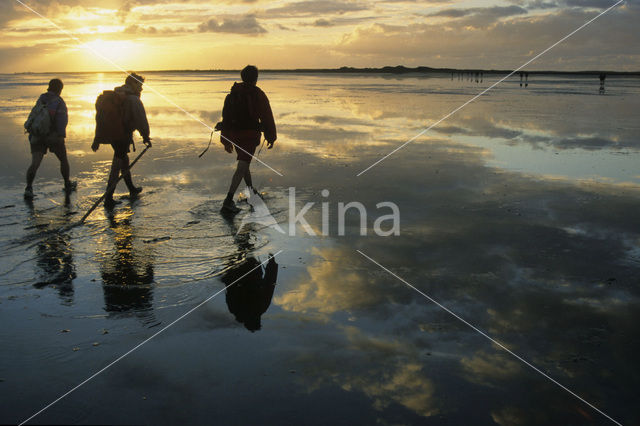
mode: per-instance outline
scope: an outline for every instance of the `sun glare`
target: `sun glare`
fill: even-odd
[[[85,54],[86,61],[95,62],[98,58],[105,58],[121,66],[126,67],[130,65],[130,61],[137,58],[139,51],[139,44],[131,41],[124,40],[116,41],[111,41],[99,39],[93,41],[84,43],[80,45],[81,49],[85,51],[86,55]]]

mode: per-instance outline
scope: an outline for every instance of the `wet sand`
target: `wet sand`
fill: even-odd
[[[268,424],[604,424],[608,420],[356,252],[362,251],[624,425],[639,422],[632,395],[640,380],[636,358],[640,259],[639,122],[640,80],[627,78],[609,78],[605,95],[598,95],[598,80],[538,75],[522,90],[515,77],[358,178],[358,173],[493,82],[450,81],[449,77],[314,76],[268,75],[259,84],[271,98],[280,134],[276,147],[259,156],[284,176],[253,163],[254,179],[275,219],[288,231],[289,187],[295,187],[297,211],[312,201],[306,220],[319,235],[323,226],[321,202],[328,203],[329,235],[311,236],[298,226],[294,237],[257,223],[237,232],[248,206],[233,220],[218,214],[233,168],[233,158],[216,143],[203,158],[196,157],[208,144],[208,130],[146,89],[143,95],[155,143],[133,171],[135,181],[145,187],[139,200],[123,200],[111,215],[100,206],[84,225],[70,228],[102,193],[111,150],[90,151],[95,95],[119,83],[119,75],[63,75],[71,123],[67,147],[79,190],[65,201],[55,158],[48,154],[33,186],[37,196],[32,205],[22,200],[23,176],[30,156],[20,125],[50,76],[2,76],[0,88],[1,191],[0,338],[6,349],[0,352],[0,423],[19,423],[212,295],[219,295],[34,419],[34,423],[248,424],[259,421]],[[223,97],[233,81],[228,75],[176,74],[151,74],[146,82],[212,126],[219,120]],[[374,219],[389,212],[375,207],[386,200],[397,204],[401,213],[400,236],[380,237],[373,230]],[[269,295],[266,270],[239,282],[242,293],[224,289],[246,271],[279,251],[274,293]],[[338,202],[358,201],[368,209],[367,236],[361,236],[358,215],[346,215],[346,236],[338,235]],[[236,308],[242,298],[262,311],[259,328]]]

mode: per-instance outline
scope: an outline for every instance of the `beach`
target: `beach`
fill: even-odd
[[[601,94],[597,77],[580,75],[534,75],[523,88],[516,74],[456,112],[447,116],[502,77],[488,74],[480,81],[449,74],[418,75],[265,73],[257,83],[268,95],[279,131],[274,149],[263,148],[252,163],[253,180],[279,230],[267,221],[250,221],[250,205],[240,197],[241,212],[231,219],[219,213],[236,162],[214,135],[210,149],[200,159],[236,75],[210,72],[148,72],[142,97],[149,119],[153,144],[131,171],[143,191],[139,199],[129,200],[122,182],[115,194],[122,202],[110,212],[101,206],[82,224],[76,223],[104,191],[113,152],[108,145],[91,152],[97,94],[123,83],[122,73],[61,74],[69,116],[66,145],[77,191],[65,198],[55,156],[47,154],[35,180],[33,203],[23,200],[24,176],[31,155],[22,124],[51,74],[0,74],[0,176],[0,228],[2,232],[0,263],[0,369],[1,423],[20,423],[78,385],[83,384],[33,420],[34,424],[205,424],[426,424],[478,424],[606,424],[612,418],[626,425],[640,422],[632,391],[640,384],[640,369],[636,360],[640,287],[640,123],[640,78],[612,75]],[[239,321],[236,288],[273,285],[266,267],[272,254],[276,265],[275,287],[258,322]],[[379,203],[393,203],[399,211],[398,233],[389,233],[393,220],[377,221],[392,210]],[[367,219],[355,208],[341,215],[340,206],[351,202],[363,205]],[[294,217],[306,207],[306,227]],[[143,150],[139,137],[132,158]]]

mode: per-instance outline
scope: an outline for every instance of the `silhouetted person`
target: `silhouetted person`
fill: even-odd
[[[605,84],[606,74],[604,73],[600,73],[599,77],[600,83],[599,93],[604,93],[605,89]]]
[[[105,310],[110,313],[127,313],[132,312],[139,316],[147,316],[146,312],[152,309],[153,294],[154,268],[152,254],[148,251],[141,252],[134,250],[135,238],[129,217],[118,221],[114,218],[113,214],[109,212],[108,217],[114,240],[114,249],[110,254],[106,254],[101,266],[101,274],[102,278],[105,304]]]
[[[123,98],[122,105],[122,117],[125,134],[123,138],[111,143],[114,153],[107,185],[107,190],[104,202],[105,207],[112,208],[116,203],[113,196],[118,178],[121,172],[132,199],[142,191],[142,187],[136,187],[133,183],[129,169],[129,157],[130,147],[133,143],[133,132],[137,130],[143,139],[143,143],[150,147],[151,145],[150,130],[144,106],[140,98],[143,87],[144,77],[134,73],[129,73],[126,78],[124,85],[113,89]],[[92,149],[97,152],[99,145],[94,142]]]
[[[528,72],[525,72],[525,87],[528,87],[528,74],[529,76]]]
[[[520,77],[520,87],[524,86],[523,85],[523,81],[524,73],[522,72],[519,73]]]
[[[32,160],[26,174],[26,186],[24,194],[24,198],[33,198],[34,195],[32,186],[38,169],[44,156],[49,151],[54,153],[60,162],[60,171],[64,181],[64,187],[67,192],[75,190],[76,183],[69,180],[70,170],[65,144],[66,130],[68,122],[68,113],[66,104],[61,96],[61,93],[64,85],[60,79],[52,79],[49,83],[47,92],[42,94],[38,99],[36,104],[41,103],[45,103],[51,120],[51,127],[46,135],[38,136],[30,133],[29,138]]]
[[[258,70],[255,66],[247,65],[241,72],[242,83],[234,83],[229,94],[225,99],[222,115],[222,122],[216,125],[216,129],[221,130],[221,142],[228,153],[232,153],[235,146],[238,161],[235,173],[232,178],[228,193],[223,203],[223,210],[234,213],[239,211],[233,200],[234,195],[243,178],[248,187],[253,190],[252,181],[249,166],[260,140],[262,131],[267,141],[267,148],[271,149],[277,138],[276,128],[271,108],[266,94],[256,85],[258,78]]]
[[[254,257],[250,257],[240,264],[229,269],[222,277],[222,281],[226,286],[226,301],[229,311],[234,315],[236,320],[241,323],[252,332],[261,329],[261,315],[269,308],[277,280],[278,266],[272,254],[264,268]]]

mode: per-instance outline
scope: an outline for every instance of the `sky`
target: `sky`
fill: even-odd
[[[515,69],[614,4],[618,0],[488,0],[482,1],[412,0],[283,0],[277,1],[127,0],[0,0],[0,73],[47,72],[191,69],[239,69],[249,63],[264,69],[371,67],[394,65],[489,69]],[[640,19],[640,0],[627,0],[527,66],[527,70],[601,70],[640,71],[640,33],[635,25]]]

